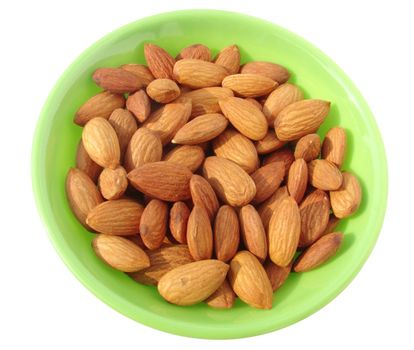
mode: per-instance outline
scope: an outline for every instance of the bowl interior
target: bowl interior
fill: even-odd
[[[64,261],[76,276],[94,293],[105,302],[123,314],[145,324],[166,331],[187,336],[209,338],[232,338],[256,335],[281,328],[304,318],[325,305],[343,290],[359,270],[373,248],[381,226],[385,209],[387,188],[386,162],[382,142],[374,120],[366,104],[354,86],[339,68],[316,48],[297,36],[270,23],[239,14],[216,11],[183,11],[163,14],[141,20],[119,29],[102,39],[82,54],[66,71],[55,86],[42,111],[33,144],[33,186],[40,213],[48,229],[51,240]],[[340,223],[338,230],[345,232],[345,240],[337,256],[316,270],[301,274],[292,273],[286,283],[274,296],[273,309],[268,311],[256,310],[238,301],[232,310],[216,310],[201,304],[190,307],[180,307],[168,304],[158,294],[155,288],[138,284],[123,273],[115,271],[100,261],[91,249],[92,235],[80,225],[72,214],[65,195],[65,178],[68,168],[74,165],[76,148],[81,136],[81,128],[72,123],[73,116],[80,105],[99,90],[92,81],[91,74],[97,67],[116,66],[127,63],[144,63],[143,46],[147,42],[153,42],[163,47],[174,56],[186,45],[200,42],[210,47],[214,54],[227,45],[236,44],[240,47],[243,62],[254,60],[266,60],[282,64],[292,72],[291,81],[300,86],[308,98],[318,98],[332,101],[332,111],[320,130],[322,137],[331,126],[340,125],[347,130],[348,148],[344,169],[356,173],[362,185],[363,199],[357,215]]]

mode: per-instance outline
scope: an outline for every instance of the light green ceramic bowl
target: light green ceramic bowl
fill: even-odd
[[[54,246],[73,274],[100,299],[123,314],[146,325],[168,332],[192,337],[209,338],[236,338],[257,335],[276,330],[296,322],[310,315],[331,301],[347,286],[358,272],[372,250],[378,236],[385,212],[387,192],[387,168],[383,144],[374,119],[366,103],[352,82],[332,61],[316,48],[299,37],[271,23],[241,14],[217,11],[196,10],[167,13],[143,19],[121,28],[106,36],[84,52],[65,72],[56,84],[42,110],[33,142],[32,167],[33,187],[38,209]],[[291,80],[302,88],[306,96],[332,101],[332,111],[320,130],[322,137],[330,126],[340,125],[346,129],[348,140],[347,154],[344,169],[353,171],[362,183],[363,200],[357,214],[341,223],[338,228],[345,233],[345,241],[336,257],[318,269],[302,274],[293,273],[282,288],[274,296],[273,308],[268,311],[253,309],[238,300],[232,310],[216,310],[201,304],[190,307],[180,307],[169,304],[160,297],[155,288],[138,284],[123,273],[115,271],[97,258],[91,248],[92,233],[87,232],[76,220],[69,207],[65,193],[65,177],[69,167],[74,166],[76,149],[82,130],[72,122],[75,112],[84,101],[99,91],[91,79],[92,72],[98,67],[117,66],[126,63],[144,63],[143,44],[150,41],[167,49],[174,57],[184,46],[200,42],[212,48],[214,54],[227,45],[237,44],[241,51],[242,61],[265,60],[281,64],[293,72]]]

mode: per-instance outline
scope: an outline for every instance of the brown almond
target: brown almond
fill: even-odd
[[[139,122],[144,122],[149,117],[151,110],[151,104],[149,98],[144,90],[140,90],[132,94],[130,94],[126,102],[126,106],[129,111],[134,115]]]
[[[320,154],[321,150],[321,143],[319,135],[315,134],[308,134],[299,139],[296,145],[294,153],[294,157],[297,159],[302,158],[307,162],[318,158]]]
[[[98,86],[105,90],[113,93],[117,93],[121,94],[126,93],[130,93],[139,90],[142,86],[142,85],[138,77],[134,74],[125,70],[118,68],[98,68],[93,74],[92,78]]]
[[[292,164],[289,169],[287,182],[287,186],[290,196],[294,198],[297,203],[300,203],[305,193],[307,187],[308,181],[308,170],[307,163],[301,158],[295,160]]]
[[[120,145],[121,159],[123,159],[128,145],[132,137],[137,129],[137,124],[135,119],[131,113],[127,110],[123,109],[115,109],[112,113],[108,120],[111,125],[114,129],[118,137],[119,143]]]
[[[126,64],[119,67],[134,74],[138,77],[142,85],[145,87],[153,80],[155,79],[151,72],[148,68],[147,66],[140,64]]]
[[[83,171],[87,175],[89,176],[94,183],[96,183],[100,174],[102,170],[102,167],[95,163],[90,157],[84,148],[82,140],[81,139],[78,145],[76,156],[76,168]]]
[[[179,243],[186,244],[187,242],[186,233],[187,235],[187,226],[188,220],[190,213],[188,206],[183,202],[175,202],[171,208],[170,212],[169,221],[169,225],[170,231],[174,239]]]
[[[197,59],[206,61],[210,62],[211,60],[211,53],[210,49],[206,46],[201,44],[195,44],[191,45],[186,47],[187,48],[182,49],[179,55],[179,59]]]
[[[213,235],[211,226],[208,214],[205,208],[197,205],[194,205],[189,217],[187,225],[187,243],[191,254],[194,260],[198,260],[211,259],[213,250]]]
[[[234,303],[235,299],[235,294],[232,289],[227,280],[225,279],[220,287],[208,298],[206,300],[207,305],[214,308],[224,309],[228,309],[232,307]]]
[[[160,79],[160,78],[173,79],[173,69],[175,62],[174,58],[163,49],[157,45],[148,43],[144,45],[144,53],[147,64],[149,69],[155,78]]]
[[[273,129],[269,129],[264,138],[255,142],[255,146],[258,154],[267,154],[277,150],[283,147],[286,143],[286,141],[282,141],[278,139]]]
[[[291,166],[295,159],[292,151],[288,147],[284,147],[284,148],[279,149],[274,152],[269,154],[264,157],[262,165],[264,166],[271,163],[275,162],[279,162],[281,161],[283,162],[285,166],[285,170],[284,175],[287,175]]]
[[[219,208],[215,219],[214,230],[214,242],[216,257],[220,260],[226,262],[233,258],[237,252],[239,245],[240,238],[239,221],[236,212],[232,206],[224,205]]]
[[[126,190],[128,185],[127,174],[125,170],[121,165],[115,169],[105,168],[101,173],[99,177],[99,188],[102,194],[105,199],[110,200],[118,199],[124,194]]]
[[[253,97],[251,98],[267,95],[277,87],[278,83],[267,77],[262,75],[256,74],[235,74],[227,76],[223,79],[222,84],[223,87],[228,88],[232,90],[238,95],[244,97]]]
[[[338,218],[344,218],[349,216],[356,212],[359,207],[361,200],[361,187],[359,182],[357,178],[352,174],[348,172],[342,173],[343,178],[343,182],[340,188],[334,191],[330,191],[330,195],[331,203],[334,215]]]
[[[253,200],[254,205],[261,203],[270,197],[279,187],[282,181],[284,176],[285,168],[284,164],[281,160],[280,162],[276,162],[270,163],[260,168],[254,172],[251,176],[256,186],[256,194]]]
[[[281,267],[275,264],[271,261],[269,259],[264,266],[266,272],[271,283],[273,292],[274,292],[282,286],[288,277],[290,273],[292,267],[292,263],[291,263],[285,267]]]
[[[142,239],[146,247],[152,250],[159,248],[163,242],[165,237],[167,228],[168,212],[168,207],[167,203],[157,199],[153,199],[148,203],[143,212],[141,217],[139,230]]]
[[[343,179],[342,174],[335,164],[323,159],[317,159],[312,161],[308,163],[309,180],[310,184],[314,187],[319,189],[328,191],[331,190],[337,190],[341,186]]]
[[[273,214],[276,210],[278,206],[283,199],[288,196],[287,186],[282,186],[270,197],[262,203],[260,205],[258,208],[258,212],[262,220],[264,226],[267,231],[269,224],[271,218]]]
[[[215,60],[215,63],[223,67],[227,70],[229,74],[235,74],[239,72],[240,64],[240,53],[238,47],[235,45],[231,45],[222,49],[217,56]]]
[[[165,104],[171,102],[177,98],[180,94],[180,89],[176,83],[172,80],[168,79],[155,79],[147,86],[146,91],[149,97],[157,102]]]
[[[327,160],[335,164],[340,168],[341,168],[344,159],[346,147],[346,134],[344,129],[340,127],[334,127],[329,130],[326,135],[323,142],[322,147],[322,158]]]
[[[290,75],[286,68],[280,65],[274,63],[259,61],[254,61],[246,63],[242,68],[241,71],[242,74],[259,74],[269,78],[281,84],[285,83],[289,79]]]
[[[207,211],[210,221],[212,221],[219,207],[219,203],[216,195],[213,189],[209,183],[206,179],[199,175],[192,175],[190,182],[190,189],[192,200],[195,206],[203,207]]]
[[[197,145],[180,145],[173,148],[164,156],[163,160],[187,167],[190,171],[194,172],[200,167],[204,160],[205,156],[203,148]]]

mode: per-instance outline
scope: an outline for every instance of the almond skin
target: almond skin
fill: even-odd
[[[359,207],[361,200],[361,187],[357,178],[352,174],[348,172],[342,173],[343,178],[343,182],[341,186],[338,190],[330,192],[331,203],[334,215],[338,218],[344,218],[349,216],[356,212]]]
[[[162,297],[171,303],[184,306],[189,305],[193,305],[206,299],[218,289],[225,279],[229,266],[221,261],[212,259],[208,260],[198,261],[181,266],[174,269],[165,274],[160,280],[158,284],[158,291]]]
[[[331,190],[337,190],[342,184],[343,179],[342,174],[335,164],[323,159],[317,159],[312,161],[308,164],[309,180],[310,184],[314,187],[319,189],[328,191]]]
[[[150,263],[148,256],[141,248],[126,238],[104,234],[99,234],[92,240],[92,247],[97,255],[110,266],[120,271],[127,272],[132,272],[141,270],[148,267]]]
[[[150,266],[142,270],[130,274],[131,277],[138,282],[148,285],[157,285],[160,279],[168,272],[174,269],[174,268],[194,262],[186,245],[166,245],[154,250],[150,250],[146,252],[150,261]]]
[[[230,122],[240,133],[253,140],[260,140],[265,137],[268,128],[266,119],[262,112],[250,102],[241,98],[233,97],[229,97],[221,100],[219,102],[220,107],[224,115],[228,118]]]
[[[86,223],[92,228],[98,232],[114,235],[124,236],[133,235],[139,233],[139,226],[143,208],[141,204],[129,199],[119,199],[104,202],[96,206],[90,211],[86,219]]]
[[[123,95],[117,94],[112,93],[107,91],[104,91],[92,97],[83,104],[76,113],[74,120],[75,123],[81,126],[83,126],[90,120],[97,117],[101,118],[108,119],[113,111],[118,108],[124,108],[125,104],[125,99]]]
[[[235,74],[227,76],[223,79],[222,84],[223,87],[228,88],[232,90],[238,95],[244,97],[257,97],[269,94],[272,91],[278,86],[278,83],[267,77],[262,75],[256,74]]]
[[[256,186],[256,194],[253,200],[253,204],[260,204],[271,196],[279,187],[284,177],[285,167],[283,161],[276,162],[270,163],[260,168],[254,172],[251,176]]]
[[[189,184],[192,174],[188,168],[172,163],[164,161],[145,164],[140,167],[135,169],[128,174],[128,178],[132,186],[143,193],[154,198],[172,202],[186,200],[191,197],[190,193]]]
[[[142,85],[145,87],[153,80],[155,79],[151,72],[148,68],[147,66],[140,64],[126,64],[119,67],[134,74],[138,77]]]
[[[255,142],[255,146],[258,154],[267,154],[277,150],[283,147],[286,143],[286,141],[282,141],[278,139],[273,129],[269,129],[264,138]]]
[[[103,167],[114,169],[120,164],[120,147],[117,135],[110,123],[106,119],[100,118],[94,118],[85,125],[82,134],[82,141],[86,151],[94,162]]]
[[[340,127],[334,127],[329,130],[326,135],[323,142],[322,147],[322,158],[327,160],[335,164],[340,168],[341,168],[344,159],[346,147],[346,134],[344,129]]]
[[[269,279],[271,283],[273,292],[274,292],[282,286],[288,277],[290,273],[292,267],[292,263],[285,267],[281,267],[275,264],[271,261],[268,261],[265,265],[264,267]]]
[[[228,124],[228,120],[221,114],[216,113],[212,114],[207,114],[199,116],[194,119],[190,121],[178,130],[173,139],[171,143],[193,145],[205,142],[211,140],[221,134],[226,128]]]
[[[215,63],[223,67],[227,70],[229,74],[235,74],[239,72],[240,64],[240,53],[238,47],[235,45],[231,45],[222,49],[217,56],[215,60]]]
[[[307,187],[308,181],[308,168],[306,162],[301,158],[295,160],[290,167],[288,175],[287,186],[290,196],[294,198],[297,203],[300,203],[305,193]]]
[[[325,235],[329,233],[335,232],[336,228],[340,221],[334,214],[331,214],[329,218],[329,220],[324,232],[322,235]]]
[[[201,165],[204,161],[205,155],[202,147],[195,145],[181,145],[173,148],[164,156],[163,160],[187,167],[191,172],[195,172]]]
[[[173,69],[175,62],[174,58],[165,51],[165,50],[158,46],[153,44],[144,44],[144,53],[147,64],[149,69],[155,78],[160,79],[173,79]]]
[[[283,162],[285,167],[284,176],[288,174],[291,166],[295,159],[293,153],[289,148],[285,147],[285,148],[278,149],[278,150],[270,154],[269,154],[264,157],[262,165],[264,166],[274,162],[278,162],[282,161]]]
[[[219,203],[216,195],[213,189],[207,180],[201,176],[197,175],[192,175],[190,182],[190,187],[191,197],[194,205],[202,207],[206,210],[209,217],[210,221],[212,221],[219,207]]]
[[[149,98],[144,90],[140,90],[132,94],[130,94],[126,102],[126,106],[129,111],[134,115],[139,122],[143,122],[149,117],[151,110],[151,104]]]
[[[266,233],[263,224],[259,215],[256,210],[253,206],[249,204],[241,208],[239,212],[239,217],[242,236],[245,247],[261,261],[265,260],[267,256],[267,244]]]
[[[321,143],[319,135],[315,134],[309,134],[300,138],[296,145],[294,153],[294,157],[297,159],[302,158],[307,162],[309,162],[314,159],[318,158],[321,151]]]
[[[262,111],[262,106],[260,102],[254,98],[246,98],[246,100],[250,102],[256,107],[260,110]]]
[[[206,46],[201,44],[193,44],[181,50],[180,55],[179,53],[180,59],[197,59],[206,61],[210,62],[211,60],[211,53],[210,49]]]
[[[235,299],[235,294],[232,289],[227,280],[225,279],[221,286],[208,298],[206,300],[207,305],[214,308],[224,309],[228,309],[232,307],[234,303]]]
[[[142,86],[139,78],[134,74],[120,68],[99,68],[94,72],[92,77],[96,84],[105,90],[115,93],[123,94],[124,93],[130,93],[139,90]]]
[[[172,80],[168,79],[155,79],[147,86],[146,91],[149,97],[150,97],[157,102],[165,104],[171,102],[177,98],[180,94],[180,89],[176,83]]]
[[[183,59],[175,62],[173,73],[176,81],[177,81],[181,84],[194,88],[200,88],[216,86],[220,86],[223,80],[228,74],[227,70],[221,66],[214,63],[196,59]]]
[[[203,175],[208,181],[221,199],[228,204],[234,206],[242,206],[248,204],[254,197],[256,193],[256,188],[254,183],[250,176],[240,167],[236,164],[226,159],[218,157],[207,157],[203,166]]]
[[[236,212],[233,207],[226,205],[222,205],[218,211],[215,219],[214,230],[214,242],[216,257],[220,260],[226,262],[233,258],[237,251],[239,246],[240,236],[239,221]]]
[[[127,174],[123,167],[120,166],[115,169],[105,168],[101,173],[99,177],[99,188],[102,194],[105,199],[110,200],[119,199],[123,195],[126,190],[128,185]]]
[[[244,65],[241,70],[241,74],[259,74],[269,78],[281,84],[285,83],[289,79],[290,75],[286,69],[280,65],[274,63],[258,61],[252,61],[254,62],[249,62]]]
[[[74,214],[79,221],[83,225],[88,229],[90,229],[86,223],[86,218],[91,210],[103,201],[103,199],[95,184],[86,173],[81,170],[72,167],[67,174],[66,183],[66,194],[68,198],[70,206]]]
[[[207,211],[202,207],[195,205],[192,210],[189,217],[187,225],[187,243],[191,254],[194,260],[200,260],[211,259],[212,255],[213,247],[213,235],[211,226]]]
[[[81,140],[78,145],[76,157],[76,168],[83,171],[87,175],[89,176],[94,183],[96,183],[100,174],[102,170],[102,167],[95,163],[90,157],[84,148],[82,140]]]
[[[315,268],[319,266],[325,262],[334,255],[335,255],[341,244],[343,239],[343,234],[338,232],[326,234],[318,240],[302,253],[295,262],[294,267],[294,272],[305,272]]]
[[[287,186],[283,186],[278,189],[274,194],[262,203],[260,205],[258,208],[258,212],[265,228],[267,230],[271,218],[273,214],[276,210],[278,206],[284,198],[288,196]]]
[[[188,206],[183,202],[175,202],[171,208],[170,212],[169,221],[169,225],[170,231],[175,240],[180,243],[185,244],[187,243],[187,237],[186,239],[187,231],[187,226],[188,220],[190,213]]]
[[[229,277],[229,281],[232,288],[236,295],[243,301],[253,307],[261,309],[271,309],[273,293],[271,284],[263,267],[255,256],[251,253],[247,251],[239,251],[230,263]]]
[[[231,128],[229,128],[219,135],[213,142],[213,151],[218,157],[225,158],[234,162],[249,174],[255,171],[259,166],[259,160],[257,152],[252,141],[237,131]]]
[[[137,129],[137,125],[136,121],[134,117],[128,110],[122,109],[115,109],[112,113],[108,120],[111,125],[114,129],[118,137],[119,143],[120,145],[121,159],[123,159],[128,145],[132,137]]]
[[[146,247],[152,250],[159,248],[163,242],[166,234],[168,217],[168,205],[164,202],[160,200],[154,199],[148,203],[143,212],[141,217],[139,230],[142,239]]]

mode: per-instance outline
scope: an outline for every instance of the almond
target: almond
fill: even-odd
[[[119,109],[114,110],[108,120],[111,125],[114,129],[118,137],[119,142],[120,146],[121,157],[123,160],[128,145],[132,137],[137,129],[137,124],[135,119],[131,113],[127,110],[119,108]]]
[[[160,140],[158,136],[154,133],[146,128],[140,128],[135,132],[130,141],[127,147],[124,164],[127,171],[130,171],[145,164],[160,161],[162,156],[162,145]]]
[[[206,300],[207,305],[214,308],[224,309],[228,309],[232,307],[234,303],[235,299],[235,294],[232,289],[227,280],[225,279],[221,286],[208,298]]]
[[[181,145],[173,148],[164,156],[163,160],[187,167],[190,171],[194,172],[200,167],[204,160],[205,156],[203,149],[199,146],[193,145]]]
[[[147,85],[146,91],[149,97],[150,97],[157,102],[165,104],[170,102],[176,99],[180,94],[180,89],[176,83],[172,80],[168,79],[156,79]]]
[[[237,164],[249,174],[255,171],[259,165],[259,160],[257,152],[252,141],[237,131],[231,128],[229,128],[216,138],[213,142],[213,152],[219,157],[229,159]]]
[[[126,106],[129,111],[134,115],[139,122],[143,122],[149,117],[151,110],[151,104],[149,98],[144,90],[140,90],[135,93],[130,95],[129,96],[126,102]]]
[[[174,269],[165,274],[160,280],[158,284],[158,290],[162,297],[171,303],[184,306],[187,305],[193,305],[206,299],[218,289],[225,279],[229,266],[221,261],[212,259],[208,260],[198,261],[181,266]]]
[[[265,265],[264,267],[269,279],[271,283],[273,292],[274,292],[282,286],[288,277],[290,273],[292,267],[292,263],[291,263],[285,267],[281,267],[275,264],[271,261],[268,261]]]
[[[357,178],[352,174],[348,172],[342,173],[343,178],[343,182],[341,186],[338,190],[330,192],[331,203],[334,215],[338,218],[344,218],[349,216],[356,212],[359,207],[361,200],[361,187]]]
[[[93,74],[92,78],[98,86],[105,90],[115,93],[123,94],[124,93],[130,93],[139,90],[142,86],[139,78],[134,74],[120,68],[98,68]]]
[[[303,201],[300,206],[301,226],[301,235],[299,245],[301,247],[307,247],[319,238],[324,232],[328,223],[330,210],[330,205],[328,195],[324,191],[316,190],[309,194]]]
[[[308,170],[307,163],[301,158],[295,160],[290,167],[288,175],[287,186],[290,196],[294,198],[297,203],[300,203],[305,193],[307,187],[308,181]]]
[[[177,267],[188,264],[194,261],[192,258],[186,245],[166,245],[154,250],[146,251],[150,261],[150,266],[145,269],[130,274],[131,277],[138,282],[148,285],[157,285],[160,279],[168,272]]]
[[[272,286],[263,267],[255,256],[251,253],[247,251],[239,251],[232,260],[230,264],[229,279],[231,287],[237,296],[243,301],[253,307],[261,309],[270,309],[272,306]]]
[[[278,162],[282,161],[283,162],[285,167],[284,176],[288,174],[291,166],[295,159],[293,153],[289,148],[285,147],[285,148],[278,149],[278,150],[265,156],[262,165],[264,166],[274,162]]]
[[[206,210],[209,217],[210,221],[212,221],[219,207],[219,203],[215,193],[208,181],[201,176],[197,175],[192,175],[190,182],[190,189],[192,200],[195,206],[199,206],[204,208]]]
[[[102,197],[93,181],[92,181],[88,175],[81,170],[72,167],[67,174],[66,183],[66,193],[71,209],[76,217],[87,229],[89,228],[86,222],[86,218],[91,210],[103,201]]]
[[[171,143],[183,144],[187,144],[192,145],[197,144],[211,140],[216,137],[223,132],[226,128],[228,124],[227,119],[221,114],[215,113],[213,114],[207,114],[199,116],[194,119],[190,121],[178,130],[173,139]]]
[[[211,60],[211,53],[210,49],[206,46],[201,44],[193,44],[181,50],[180,55],[179,53],[180,59],[197,59],[206,61],[210,62]]]
[[[217,157],[207,157],[203,166],[203,175],[209,182],[220,198],[225,202],[233,206],[242,206],[247,204],[255,197],[256,192],[255,184],[251,178],[243,169],[233,162],[223,158]]]
[[[93,161],[100,165],[100,166],[114,169],[119,165],[120,159],[120,147],[117,135],[110,123],[105,118],[92,118],[85,126],[82,133],[82,141],[85,149]]]
[[[114,169],[106,168],[100,173],[99,179],[99,188],[101,192],[103,197],[108,200],[118,199],[123,195],[126,190],[128,185],[127,174],[123,167],[120,166]]]
[[[237,215],[235,210],[231,207],[227,205],[222,205],[218,211],[215,219],[214,230],[214,240],[216,257],[220,260],[226,262],[233,258],[237,251],[239,246],[240,236],[239,227],[239,223]]]
[[[228,97],[219,101],[219,104],[223,113],[229,120],[232,125],[245,136],[253,140],[260,140],[264,138],[267,132],[267,122],[265,117],[261,111],[251,103],[241,98],[233,97]]]
[[[222,49],[217,56],[215,60],[215,63],[223,67],[227,70],[229,74],[235,74],[239,72],[240,64],[240,53],[238,48],[237,45],[231,45]]]
[[[109,265],[117,270],[125,272],[132,272],[141,270],[149,266],[150,264],[149,258],[143,250],[131,241],[125,238],[103,234],[99,234],[92,240],[92,245],[95,252],[99,257]]]
[[[189,199],[191,195],[190,194],[189,184],[192,174],[188,168],[172,163],[164,161],[145,164],[135,169],[128,174],[128,177],[133,187],[147,195],[161,200],[174,202]]]
[[[340,171],[335,164],[328,161],[320,159],[312,160],[308,165],[309,179],[310,184],[316,188],[323,190],[337,190],[341,185],[343,180],[342,175]]]
[[[325,235],[318,240],[302,253],[295,262],[294,267],[294,272],[305,272],[315,268],[319,266],[325,262],[334,255],[335,255],[341,244],[343,239],[343,234],[337,232]]]
[[[331,214],[329,218],[329,220],[324,232],[323,233],[322,235],[325,235],[329,233],[335,232],[336,228],[340,221],[334,214]]]
[[[264,226],[267,231],[271,217],[276,210],[278,206],[283,199],[288,196],[287,186],[283,186],[278,189],[275,193],[261,204],[258,208],[258,212],[262,220]]]
[[[264,228],[260,217],[256,210],[253,206],[249,204],[241,208],[239,212],[240,225],[242,234],[243,241],[246,248],[260,260],[263,261],[267,258],[267,244],[266,233]]]
[[[175,62],[173,73],[176,80],[181,84],[194,88],[200,88],[216,86],[220,86],[224,77],[228,75],[227,70],[221,66],[214,63],[196,59],[183,59]]]
[[[262,75],[256,74],[235,74],[227,76],[223,79],[222,84],[223,87],[228,88],[232,90],[238,95],[244,97],[257,97],[269,94],[272,91],[278,86],[278,83],[267,77]]]
[[[100,174],[102,170],[102,167],[95,163],[90,157],[84,148],[82,140],[81,140],[78,145],[76,157],[76,167],[90,177],[92,181],[96,183]]]
[[[160,78],[173,79],[173,69],[175,62],[174,58],[165,51],[165,50],[158,46],[153,44],[144,44],[144,53],[147,64],[149,69],[155,78]]]
[[[213,247],[213,235],[211,226],[208,214],[205,208],[197,205],[194,205],[189,217],[187,225],[187,243],[191,254],[194,260],[198,260],[211,259],[212,255]]]
[[[92,97],[83,104],[76,113],[74,120],[75,123],[81,126],[83,126],[90,120],[97,117],[108,119],[111,114],[115,109],[119,108],[123,108],[125,105],[125,99],[123,95],[116,94],[106,91],[104,91]]]
[[[295,159],[303,158],[307,162],[318,158],[321,151],[321,143],[319,135],[315,134],[309,134],[299,139],[296,145],[294,155]]]
[[[282,141],[278,139],[273,129],[269,129],[264,138],[255,142],[255,146],[258,154],[267,154],[277,150],[284,146],[286,143],[286,141]]]
[[[134,235],[139,233],[139,226],[141,217],[143,210],[143,206],[135,201],[130,199],[119,199],[104,202],[98,205],[91,210],[86,218],[86,222],[90,227],[99,232],[107,234],[123,236]]]
[[[263,107],[263,112],[267,119],[269,127],[273,126],[276,118],[278,115],[284,108],[293,103],[299,101],[303,99],[303,95],[301,90],[296,86],[289,83],[285,83],[276,88],[267,98]]]
[[[346,146],[346,134],[344,129],[340,127],[334,127],[329,130],[326,135],[323,142],[322,147],[322,158],[327,160],[335,164],[340,168],[342,165],[344,158]]]
[[[184,202],[175,202],[171,208],[170,212],[169,221],[169,225],[170,231],[172,235],[177,242],[185,244],[187,241],[186,235],[187,233],[187,227],[188,219],[190,214],[190,210]]]
[[[261,203],[270,197],[279,187],[284,177],[285,167],[283,161],[276,162],[270,163],[260,168],[254,172],[251,176],[256,186],[256,194],[253,200],[253,204],[257,204]]]
[[[280,65],[274,63],[257,61],[252,61],[254,62],[249,62],[244,65],[241,70],[241,74],[259,74],[269,78],[281,84],[285,83],[289,79],[290,75],[286,69]]]
[[[330,108],[330,102],[319,100],[312,99],[308,100],[303,100],[290,104],[281,111],[279,113],[275,121],[275,129],[277,137],[281,140],[289,141],[298,139],[308,134],[313,133],[318,129],[328,115]]]
[[[142,85],[145,87],[153,80],[155,79],[151,72],[148,68],[147,66],[140,64],[126,64],[119,67],[134,74],[138,77]]]
[[[152,199],[147,205],[142,213],[139,230],[140,234],[145,246],[152,250],[156,249],[160,247],[165,237],[167,228],[168,212],[168,205],[164,202],[157,199]]]

